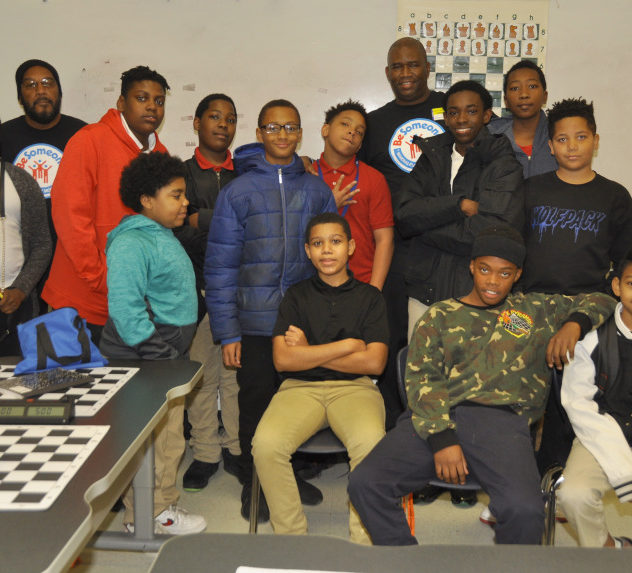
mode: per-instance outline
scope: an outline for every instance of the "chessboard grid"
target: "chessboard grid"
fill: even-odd
[[[74,369],[78,372],[88,374],[95,378],[95,381],[87,385],[70,387],[57,392],[47,393],[34,399],[38,401],[57,400],[69,395],[75,399],[75,417],[90,417],[97,413],[109,400],[112,396],[122,388],[124,384],[138,372],[138,368],[115,367],[97,367],[99,368]],[[12,378],[15,366],[11,365],[0,365],[0,379]]]
[[[10,425],[0,425],[0,510],[23,510],[36,511],[48,509],[104,437],[111,426]]]

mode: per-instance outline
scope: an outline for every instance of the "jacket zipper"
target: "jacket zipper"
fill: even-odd
[[[283,285],[286,266],[287,250],[287,233],[286,210],[286,201],[281,167],[278,170],[278,176],[280,192],[282,212],[283,244],[283,263],[279,286],[282,295],[286,294],[285,293]]]

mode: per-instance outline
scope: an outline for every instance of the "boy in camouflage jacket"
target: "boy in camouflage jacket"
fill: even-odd
[[[509,226],[499,225],[484,230],[474,241],[470,266],[474,281],[472,292],[459,300],[451,299],[432,305],[417,325],[408,353],[406,377],[409,411],[402,415],[398,423],[351,474],[349,486],[350,499],[376,545],[408,545],[418,543],[411,534],[398,498],[420,488],[436,477],[452,484],[464,484],[467,476],[472,474],[490,496],[490,509],[497,518],[496,539],[498,543],[539,544],[544,524],[544,508],[528,425],[542,415],[550,377],[549,368],[567,363],[578,339],[612,315],[615,303],[609,296],[597,293],[572,297],[534,293],[508,295],[520,275],[525,249],[521,235]]]

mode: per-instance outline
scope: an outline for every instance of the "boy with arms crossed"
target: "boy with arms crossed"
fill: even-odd
[[[621,262],[612,283],[612,290],[620,300],[611,319],[596,331],[592,331],[577,346],[574,358],[565,369],[561,395],[562,403],[569,417],[576,436],[563,473],[564,479],[557,495],[566,516],[578,534],[580,546],[632,548],[632,540],[626,537],[614,537],[608,532],[602,500],[604,493],[613,487],[621,502],[632,502],[632,251]]]
[[[359,103],[349,100],[327,110],[321,133],[325,142],[325,147],[320,159],[315,162],[315,168],[320,177],[329,185],[336,196],[337,189],[360,192],[339,206],[339,213],[348,221],[355,244],[355,250],[349,261],[349,266],[356,279],[382,289],[389,269],[394,249],[393,236],[393,219],[390,192],[384,176],[379,172],[358,159],[356,155],[362,143],[366,129],[367,110]]]
[[[245,173],[221,190],[215,208],[209,234],[205,265],[206,299],[213,335],[221,342],[224,365],[238,368],[239,436],[244,487],[242,491],[242,516],[248,520],[252,487],[252,467],[251,444],[257,425],[278,386],[278,376],[272,360],[272,334],[280,301],[289,286],[312,275],[313,267],[307,258],[304,247],[304,230],[312,217],[320,213],[336,211],[335,199],[327,185],[314,176],[306,173],[302,160],[294,153],[302,135],[298,110],[288,100],[272,100],[263,107],[259,115],[256,136],[259,143],[239,147],[235,155]],[[262,497],[260,519],[267,519],[267,507]]]
[[[521,234],[504,224],[483,230],[474,240],[470,269],[473,275],[473,287],[468,295],[439,302],[432,306],[419,322],[411,341],[406,368],[406,383],[410,410],[351,474],[349,485],[350,499],[376,545],[416,545],[397,499],[436,477],[452,483],[463,483],[470,472],[490,496],[490,508],[497,517],[496,538],[497,543],[539,544],[543,528],[544,508],[528,425],[541,416],[547,391],[549,375],[547,367],[560,366],[582,335],[605,320],[612,312],[614,301],[603,293],[575,297],[509,294],[520,275],[525,249]]]
[[[348,222],[338,214],[326,213],[315,217],[308,224],[305,237],[305,249],[318,274],[291,287],[282,299],[273,333],[273,353],[275,366],[284,380],[261,419],[253,441],[253,455],[262,487],[267,498],[272,526],[276,534],[303,534],[307,532],[307,525],[289,458],[302,443],[327,424],[346,446],[352,470],[384,435],[384,405],[380,392],[369,377],[379,375],[385,367],[388,350],[388,327],[385,304],[378,290],[354,278],[347,270],[347,263],[355,248]],[[370,543],[355,511],[351,507],[349,525],[352,541]]]

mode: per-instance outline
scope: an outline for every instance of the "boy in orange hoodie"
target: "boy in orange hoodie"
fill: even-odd
[[[163,120],[166,91],[170,89],[164,77],[145,66],[138,66],[122,73],[121,94],[118,99],[116,109],[109,109],[98,123],[89,125],[78,131],[67,144],[51,193],[53,223],[59,236],[49,277],[42,292],[42,298],[54,308],[72,306],[87,320],[95,345],[99,343],[101,332],[108,316],[107,301],[105,246],[107,234],[118,224],[123,216],[133,212],[121,202],[118,191],[121,172],[139,153],[155,151],[167,152],[155,132]]]

